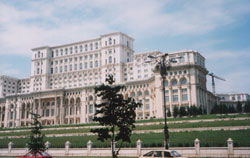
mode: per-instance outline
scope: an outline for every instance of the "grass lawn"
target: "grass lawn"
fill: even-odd
[[[184,123],[168,124],[168,125],[170,129],[179,128],[189,128],[208,127],[215,127],[234,126],[246,126],[250,125],[250,120],[230,120],[226,121],[204,122],[188,123]],[[90,132],[90,131],[89,127],[88,129],[73,129],[51,130],[43,131],[44,134],[57,134],[76,133],[85,133]],[[138,126],[137,125],[135,130],[144,130],[163,129],[164,125],[163,123],[159,125],[152,125]],[[12,131],[14,132],[2,133],[0,133],[0,136],[17,136],[28,135],[31,133],[28,131],[16,132]]]
[[[228,115],[224,114],[213,114],[209,115],[202,115],[194,117],[176,118],[168,118],[168,121],[173,121],[190,120],[196,120],[209,119],[213,119],[230,118],[246,117],[250,117],[250,114],[232,114]],[[62,125],[44,126],[42,127],[45,128],[54,128],[71,127],[88,126],[95,126],[99,124],[97,123],[90,123],[86,124],[78,124]],[[148,120],[137,120],[136,123],[156,122],[162,122],[165,120],[163,119],[150,119]],[[30,127],[21,127],[17,128],[0,128],[0,131],[5,130],[17,130],[26,129],[30,129]]]
[[[90,157],[92,156],[74,156],[72,157],[75,158],[100,158],[95,156]],[[53,156],[53,158],[71,158],[72,156]],[[16,155],[15,157],[11,156],[0,156],[0,158],[16,158]],[[118,157],[121,158],[137,158],[135,157]],[[101,157],[101,158],[108,158],[112,158],[110,157],[112,156],[108,157],[104,156],[106,157]]]
[[[193,146],[193,143],[196,138],[200,139],[201,146],[227,146],[226,140],[230,137],[234,140],[234,146],[250,147],[250,130],[246,130],[228,131],[221,130],[219,131],[209,131],[177,132],[170,132],[170,143],[172,147],[180,147],[187,146],[185,147]],[[82,147],[86,148],[86,144],[90,139],[93,143],[93,147],[110,147],[110,141],[101,142],[97,140],[97,136],[74,136],[68,137],[48,137],[44,140],[51,142],[51,148],[65,148],[65,141],[71,141],[71,148],[82,148]],[[125,143],[125,147],[135,147],[138,139],[142,140],[143,147],[162,147],[163,145],[164,136],[163,133],[151,133],[147,134],[133,134],[131,138],[131,144]],[[27,142],[27,138],[19,138],[17,139],[2,139],[0,144],[0,148],[6,148],[9,141],[13,142],[15,148],[23,148]]]

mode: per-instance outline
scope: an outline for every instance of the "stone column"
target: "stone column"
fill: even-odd
[[[51,145],[51,144],[48,140],[45,144],[46,149],[47,153],[49,149]]]
[[[230,155],[234,153],[233,146],[233,141],[230,137],[227,141],[228,149],[228,154]]]
[[[9,103],[7,100],[6,104],[5,113],[4,123],[4,127],[8,127],[9,111],[10,110],[9,107]]]
[[[153,99],[153,93],[152,95],[150,90],[150,98],[149,96],[150,102],[150,117],[153,117],[153,113],[154,107],[153,108],[154,104]]]
[[[68,154],[69,152],[70,147],[71,143],[68,141],[66,141],[65,146],[65,153]]]
[[[169,106],[172,116],[173,116],[174,107],[173,106],[173,97],[172,88],[169,84],[169,105],[171,106]]]
[[[13,142],[9,142],[8,145],[8,153],[11,153],[11,151],[13,147],[14,143]]]
[[[191,98],[191,86],[192,85],[188,84],[187,93],[188,91],[188,99],[189,107],[190,107],[192,103]]]
[[[60,124],[64,124],[64,115],[63,102],[63,97],[64,96],[60,97]]]
[[[73,110],[72,114],[73,112],[73,124],[76,124],[76,114],[77,116],[76,111],[76,98],[74,98]]]
[[[54,124],[57,125],[57,121],[58,111],[59,111],[57,107],[57,96],[53,99],[55,100],[54,105]]]
[[[86,106],[85,101],[81,101],[81,106],[80,104],[81,109],[80,122],[81,123],[86,123]]]
[[[195,154],[198,155],[200,154],[200,141],[197,137],[194,142],[195,150]]]
[[[91,154],[91,153],[93,142],[92,143],[90,139],[87,143],[87,151],[88,149],[87,153],[88,155]]]
[[[20,101],[17,102],[16,115],[16,125],[17,127],[21,125],[20,122],[21,118],[20,120],[21,106]]]
[[[142,94],[143,92],[142,97],[142,104],[143,110],[142,108],[143,112],[142,110],[143,114],[143,119],[145,119],[145,108],[146,104],[144,91],[146,90],[141,90]]]
[[[142,141],[139,139],[137,142],[137,155],[140,156],[141,154]]]
[[[38,113],[41,117],[42,115],[42,108],[40,107],[42,107],[41,103],[42,105],[41,100],[39,97],[38,102],[38,109],[39,113]]]
[[[182,98],[181,85],[178,85],[178,99],[179,109],[181,106]],[[178,84],[180,84],[179,82]]]
[[[90,104],[86,104],[86,122],[89,123],[89,105]],[[88,103],[88,101],[86,102]]]

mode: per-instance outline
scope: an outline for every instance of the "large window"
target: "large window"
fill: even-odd
[[[90,46],[90,50],[93,50],[93,44],[91,42]]]
[[[96,49],[98,49],[98,43],[96,41]]]
[[[46,111],[46,117],[48,117],[50,112],[48,108]]]
[[[93,113],[93,104],[90,104],[89,107],[89,113]]]
[[[73,52],[73,48],[71,46],[70,48],[70,54],[74,53]]]
[[[178,102],[178,95],[173,95],[173,102]]]
[[[72,71],[72,65],[70,65],[70,71]]]
[[[165,102],[169,102],[169,96],[165,96]]]
[[[182,79],[181,84],[184,85],[188,82],[187,81],[184,77],[184,79]]]
[[[95,61],[95,67],[98,67],[98,61]]]
[[[67,65],[65,65],[65,72],[67,72]]]
[[[168,81],[165,81],[164,84],[166,86],[168,86]]]
[[[138,93],[138,96],[142,96],[142,92],[140,90]]]
[[[65,55],[69,54],[68,53],[68,48],[65,48]]]
[[[110,56],[109,58],[109,62],[111,65],[112,61],[112,56]]]
[[[54,116],[54,109],[52,109],[51,114],[51,116]]]
[[[93,63],[94,62],[90,61],[90,68],[93,68]]]
[[[62,72],[62,66],[60,66],[60,72]]]
[[[172,86],[176,86],[177,84],[177,80],[175,78],[172,82]]]
[[[188,98],[187,94],[182,94],[182,101],[187,101],[188,99]]]
[[[88,51],[88,45],[86,43],[85,47],[85,51]]]
[[[187,93],[187,88],[183,88],[185,89],[182,89],[182,93]]]
[[[134,97],[135,97],[135,92],[132,92],[131,96]]]
[[[74,65],[74,69],[76,72],[77,68],[77,64]]]
[[[82,45],[80,45],[80,52],[82,52]]]

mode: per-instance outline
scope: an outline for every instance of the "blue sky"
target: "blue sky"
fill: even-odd
[[[8,75],[20,78],[30,77],[30,65],[31,49],[37,47],[46,45],[51,46],[68,43],[99,37],[99,35],[116,31],[120,31],[132,36],[135,40],[134,48],[136,52],[142,52],[155,50],[159,50],[163,52],[170,52],[184,50],[196,50],[202,54],[206,59],[206,68],[210,71],[221,77],[226,79],[227,82],[216,80],[216,91],[219,93],[234,93],[243,92],[250,93],[250,4],[250,0],[151,0],[135,0],[131,1],[125,0],[40,0],[0,0],[0,75]],[[207,88],[211,91],[211,78],[208,77]]]

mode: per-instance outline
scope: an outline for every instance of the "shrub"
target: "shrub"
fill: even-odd
[[[188,115],[187,114],[186,109],[184,107],[180,107],[179,115],[180,117]]]
[[[238,101],[237,104],[237,112],[241,113],[242,111],[242,106],[241,102]]]
[[[168,110],[167,115],[169,117],[171,117],[171,113],[170,110]]]
[[[179,112],[179,108],[175,106],[174,109],[173,116],[176,118],[178,116]]]

